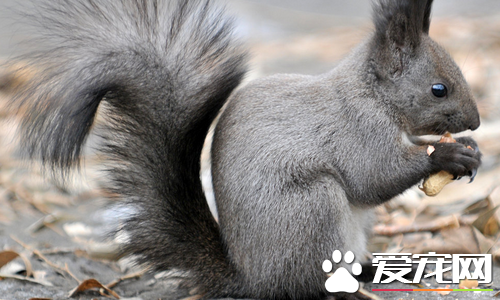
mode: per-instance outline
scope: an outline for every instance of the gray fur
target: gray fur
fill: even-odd
[[[462,131],[479,127],[479,117],[473,97],[460,71],[448,54],[428,37],[432,0],[379,0],[374,7],[375,32],[334,70],[321,76],[278,75],[253,82],[231,95],[245,73],[245,54],[232,37],[231,21],[208,0],[159,1],[155,0],[46,0],[34,2],[40,11],[30,17],[43,30],[38,41],[45,48],[27,56],[35,68],[44,70],[17,95],[14,103],[25,108],[22,140],[31,155],[56,168],[68,169],[78,163],[82,145],[91,129],[99,106],[109,125],[104,150],[111,158],[109,188],[138,210],[125,223],[124,228],[131,236],[125,251],[137,254],[141,263],[150,264],[159,270],[173,268],[189,271],[191,284],[206,297],[238,297],[274,299],[316,299],[326,296],[324,273],[320,265],[336,250],[353,250],[358,259],[362,259],[372,218],[372,208],[401,193],[432,173],[445,169],[456,176],[472,175],[480,162],[480,152],[467,149],[462,144],[477,146],[470,138],[462,138],[458,144],[434,144],[436,150],[430,157],[418,135]],[[229,102],[216,128],[213,146],[213,176],[220,226],[212,218],[199,181],[201,149],[210,124],[229,97]],[[449,90],[447,97],[438,98],[430,92],[434,83],[445,83]]]
[[[122,229],[131,236],[123,251],[136,254],[140,262],[161,270],[172,268],[190,271],[192,284],[208,297],[238,293],[238,285],[232,282],[234,271],[226,258],[219,230],[208,208],[199,179],[201,149],[210,125],[232,90],[239,84],[245,72],[245,54],[232,35],[232,23],[221,8],[215,6],[208,0],[182,0],[170,1],[148,0],[69,0],[37,0],[34,4],[37,9],[36,13],[26,17],[40,30],[38,42],[41,49],[23,56],[35,70],[41,70],[14,99],[14,104],[24,108],[21,142],[32,157],[37,158],[56,169],[66,170],[78,163],[83,143],[92,127],[99,106],[107,123],[107,130],[103,133],[105,144],[102,150],[110,156],[108,168],[111,183],[107,187],[136,209],[136,213],[126,220]]]
[[[364,256],[366,227],[370,227],[370,209],[401,193],[432,173],[445,169],[460,177],[479,165],[479,156],[469,149],[465,154],[457,148],[438,149],[445,157],[439,159],[426,153],[427,145],[413,144],[407,140],[417,141],[416,135],[458,132],[479,127],[479,116],[472,94],[460,71],[448,54],[427,36],[430,1],[382,1],[375,9],[376,32],[330,73],[318,76],[278,75],[255,81],[239,91],[232,97],[217,126],[213,144],[213,178],[222,234],[228,246],[228,254],[258,297],[301,299],[320,295],[326,278],[320,265],[336,248],[344,252],[352,249],[359,259]],[[431,85],[444,82],[451,92],[444,100],[431,94]],[[461,173],[454,170],[456,164],[463,167]]]

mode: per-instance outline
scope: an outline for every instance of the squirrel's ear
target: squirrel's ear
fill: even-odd
[[[430,21],[431,12],[433,0],[428,0],[426,4],[423,21],[423,31],[426,35],[427,34],[429,33]]]
[[[398,48],[415,49],[420,43],[422,33],[428,34],[430,22],[431,7],[433,0],[380,0],[374,5],[373,14],[373,19],[376,30],[376,36],[378,43],[387,46],[391,44]]]

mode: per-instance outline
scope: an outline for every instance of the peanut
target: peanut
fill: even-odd
[[[426,179],[424,180],[423,185],[420,189],[428,196],[436,196],[445,186],[453,181],[454,177],[453,175],[445,171],[441,171],[431,175]],[[447,133],[441,137],[439,143],[456,143],[456,140],[452,137],[450,133]],[[432,145],[429,145],[427,152],[429,157],[435,149]]]

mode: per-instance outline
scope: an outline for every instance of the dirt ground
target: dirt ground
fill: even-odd
[[[16,147],[16,127],[18,119],[4,107],[11,95],[9,87],[13,82],[0,77],[0,108],[0,300],[43,299],[76,299],[108,299],[112,297],[123,299],[179,299],[197,296],[195,292],[182,285],[182,274],[173,271],[153,274],[133,265],[130,258],[117,257],[117,249],[123,237],[107,234],[120,225],[120,219],[130,211],[111,199],[100,188],[107,177],[99,170],[103,160],[93,149],[96,143],[92,136],[86,154],[82,174],[75,174],[64,187],[44,176],[36,162],[28,163],[19,158],[22,150]],[[378,222],[369,245],[370,252],[453,253],[491,253],[494,259],[493,284],[472,287],[493,289],[493,292],[453,292],[449,293],[425,292],[373,292],[376,296],[386,299],[491,299],[500,289],[500,210],[496,210],[500,204],[500,91],[500,10],[479,7],[477,14],[464,14],[465,8],[458,2],[455,15],[447,16],[445,12],[449,1],[443,1],[431,26],[430,35],[447,49],[461,67],[476,96],[482,120],[481,128],[472,133],[484,155],[483,164],[474,182],[468,185],[465,180],[450,184],[436,197],[427,197],[415,187],[377,210]],[[353,6],[346,7],[342,16],[333,8],[321,14],[322,2],[318,0],[309,8],[299,1],[291,1],[288,6],[281,1],[271,1],[274,5],[262,4],[266,1],[235,1],[231,8],[237,14],[242,14],[238,29],[252,53],[252,70],[247,80],[276,73],[287,72],[318,74],[332,68],[359,42],[370,32],[369,9],[358,10]],[[363,289],[386,288],[406,289],[417,288],[459,288],[459,285],[440,285],[430,278],[419,285],[393,283],[386,285],[366,284]],[[5,60],[15,53],[8,49],[0,47]],[[368,5],[366,1],[354,1],[352,5]],[[82,282],[84,287],[81,292],[73,292]],[[5,69],[0,74],[8,74]]]

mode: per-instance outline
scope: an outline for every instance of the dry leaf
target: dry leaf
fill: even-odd
[[[478,280],[464,279],[465,280],[460,280],[459,287],[459,289],[473,289],[478,287]]]
[[[451,291],[437,291],[435,292],[441,295],[447,295],[451,293]],[[448,285],[443,289],[449,289],[450,287],[450,285]]]
[[[500,205],[500,186],[497,186],[497,187],[493,189],[491,193],[489,194],[487,198],[490,202],[492,206],[496,206]],[[500,222],[500,210],[497,210],[495,214],[496,218],[496,220]]]
[[[402,244],[405,248],[412,247],[418,243],[421,243],[422,241],[429,240],[433,238],[433,234],[430,232],[420,232],[416,233],[413,233],[405,234],[403,238]]]
[[[499,206],[498,205],[495,207],[485,212],[478,216],[478,218],[474,221],[472,225],[478,229],[481,233],[485,235],[492,236],[496,235],[499,231],[499,226],[498,222],[494,216]]]
[[[32,267],[31,263],[25,255],[12,251],[9,250],[7,251],[0,252],[0,268],[1,268],[10,262],[18,257],[20,257],[23,262],[25,267],[24,267],[23,271],[25,271],[26,275],[26,277],[31,277],[32,273]]]
[[[479,252],[477,253],[482,253],[484,254],[490,252],[491,249],[495,243],[495,241],[491,239],[486,237],[476,228],[472,226],[471,228],[472,228],[475,240],[479,248]]]
[[[72,297],[81,292],[82,292],[93,289],[102,289],[108,293],[110,295],[116,298],[116,299],[120,299],[120,296],[110,289],[105,286],[95,279],[89,279],[84,281],[77,287],[70,292],[69,297]]]
[[[0,252],[0,268],[1,268],[10,262],[20,256],[19,255],[17,252],[11,251],[4,251]]]
[[[482,236],[475,234],[473,227],[469,226],[461,226],[463,227],[443,230],[438,234],[437,234],[430,240],[423,241],[415,246],[412,253],[426,253],[431,252],[453,254],[473,254],[482,253],[478,240],[482,240]]]

